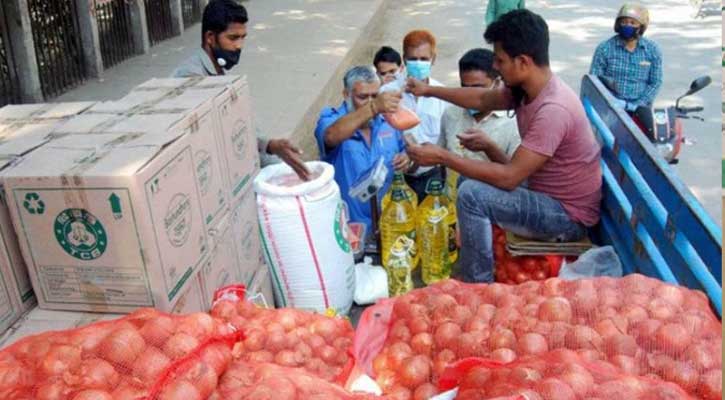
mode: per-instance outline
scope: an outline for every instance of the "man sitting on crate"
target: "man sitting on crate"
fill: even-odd
[[[247,33],[246,25],[248,21],[247,10],[233,0],[212,0],[206,6],[203,14],[202,25],[202,44],[195,54],[179,66],[173,73],[173,77],[180,78],[223,75],[238,63]],[[303,152],[286,139],[265,139],[257,132],[258,149],[261,155],[263,165],[274,162],[272,155],[276,155],[291,167],[301,179],[308,180],[310,173],[301,157]]]
[[[469,178],[462,183],[458,192],[457,207],[462,243],[460,259],[461,279],[471,282],[492,282],[493,276],[492,223],[521,236],[537,240],[569,242],[579,240],[586,235],[587,228],[598,223],[601,197],[602,174],[600,164],[600,150],[578,96],[550,70],[548,49],[549,41],[548,27],[544,19],[528,10],[517,10],[506,14],[487,28],[484,38],[494,44],[495,64],[506,86],[492,89],[474,88],[446,88],[431,86],[417,80],[408,80],[408,90],[419,96],[435,96],[467,109],[477,109],[483,112],[514,109],[522,142],[509,161],[499,162],[465,159],[432,144],[408,145],[407,151],[411,159],[421,165],[444,165]],[[528,189],[520,186],[528,179]]]
[[[344,88],[343,95],[345,99],[338,108],[327,107],[321,111],[315,131],[315,135],[322,160],[333,165],[335,169],[335,179],[340,188],[342,198],[348,205],[350,221],[364,223],[371,233],[371,212],[369,202],[363,203],[349,195],[350,187],[383,156],[388,172],[386,182],[378,197],[380,199],[391,183],[393,170],[403,170],[410,167],[410,162],[405,152],[405,146],[402,133],[389,125],[380,114],[396,111],[401,98],[400,93],[388,92],[379,94],[380,80],[372,66],[356,66],[347,71],[343,79]]]

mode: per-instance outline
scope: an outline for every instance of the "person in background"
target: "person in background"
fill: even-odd
[[[501,16],[511,11],[525,8],[525,0],[489,0],[488,2],[486,14],[485,19],[486,26],[488,26],[499,19]]]
[[[614,96],[620,100],[620,107],[624,108],[630,115],[636,116],[647,134],[654,138],[654,123],[652,107],[656,96],[661,88],[663,80],[663,63],[661,50],[655,42],[643,37],[649,23],[649,11],[644,7],[637,4],[623,4],[615,20],[614,30],[617,34],[603,42],[598,46],[594,54],[589,73],[614,83]]]
[[[436,39],[430,31],[424,30],[413,30],[404,37],[403,44],[403,57],[408,77],[417,79],[431,86],[442,87],[441,83],[431,77],[431,71],[436,59]],[[406,136],[410,135],[416,143],[438,143],[441,132],[441,121],[443,114],[450,103],[434,97],[416,97],[416,107],[415,112],[421,120],[420,124],[412,129],[404,132]],[[414,166],[406,177],[406,181],[417,194],[419,202],[423,201],[427,195],[428,182],[433,179],[444,179],[444,170],[436,166]]]
[[[521,141],[515,120],[506,116],[505,112],[500,111],[482,112],[477,109],[466,109],[456,106],[451,106],[444,113],[441,123],[441,134],[438,142],[439,146],[465,158],[506,163],[510,160]],[[493,68],[494,54],[490,49],[476,48],[465,53],[459,61],[459,74],[461,87],[474,87],[488,89],[493,89],[500,83],[498,71]]]
[[[548,26],[542,17],[527,10],[516,10],[506,14],[487,28],[484,36],[486,41],[493,44],[495,56],[494,68],[499,71],[506,86],[492,89],[474,88],[446,88],[431,86],[414,79],[409,79],[407,89],[417,95],[440,97],[463,108],[483,111],[514,109],[522,142],[509,162],[486,161],[465,159],[434,145],[408,145],[406,150],[412,160],[421,165],[443,165],[468,178],[459,186],[457,201],[458,224],[461,233],[460,268],[462,280],[470,282],[493,282],[493,248],[492,225],[497,225],[520,236],[536,240],[567,242],[581,240],[587,233],[587,228],[595,225],[599,220],[602,180],[600,161],[600,148],[578,95],[550,70]],[[527,188],[521,185],[527,180]]]
[[[211,0],[204,9],[202,20],[202,38],[201,47],[189,58],[176,68],[171,77],[176,78],[198,77],[223,75],[238,64],[247,34],[248,15],[245,8],[232,0]],[[289,165],[302,180],[310,179],[310,173],[301,157],[303,152],[286,139],[266,139],[257,131],[257,143],[263,166],[277,161],[276,156]]]
[[[356,66],[347,71],[343,80],[344,88],[343,92],[344,100],[337,108],[327,107],[321,111],[315,131],[315,135],[321,159],[333,165],[335,170],[335,179],[340,188],[342,198],[348,204],[350,222],[365,223],[368,232],[372,232],[370,202],[361,202],[348,194],[351,186],[383,156],[389,172],[384,186],[377,199],[382,199],[392,180],[393,170],[404,170],[410,166],[401,132],[390,126],[380,113],[395,112],[401,99],[400,92],[388,92],[379,94],[380,80],[372,66]]]
[[[383,46],[375,53],[374,57],[373,64],[383,84],[391,82],[395,79],[396,75],[400,70],[402,62],[401,55],[394,49],[388,46]]]

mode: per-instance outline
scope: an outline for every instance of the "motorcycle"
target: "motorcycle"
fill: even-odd
[[[696,93],[711,84],[712,80],[709,76],[704,76],[694,80],[685,94],[677,98],[674,106],[662,107],[655,108],[653,112],[652,134],[644,134],[655,146],[659,153],[669,164],[675,164],[679,162],[678,156],[682,148],[682,144],[687,142],[683,132],[682,119],[695,119],[705,121],[700,115],[689,115],[693,113],[698,113],[704,110],[703,106],[688,107],[680,106],[680,101],[684,98]],[[641,112],[628,113],[643,133],[648,132],[646,125],[642,120]],[[614,82],[610,79],[599,76],[600,81],[616,96],[617,91]]]

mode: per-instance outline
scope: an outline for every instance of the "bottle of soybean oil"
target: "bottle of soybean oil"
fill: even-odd
[[[430,181],[427,189],[428,195],[417,210],[417,243],[421,260],[422,280],[427,284],[431,284],[443,279],[449,278],[451,271],[451,264],[449,256],[449,201],[447,196],[444,192],[444,184],[442,180],[435,179]]]
[[[380,222],[382,257],[383,266],[387,266],[387,261],[393,245],[399,236],[404,235],[415,242],[416,236],[415,216],[416,210],[414,203],[408,199],[402,186],[398,185],[391,185],[391,200],[383,209]],[[417,260],[417,255],[413,251],[412,258],[411,267],[414,267]]]
[[[404,176],[402,172],[396,171],[394,174],[392,182],[390,188],[387,193],[383,196],[381,204],[383,211],[390,202],[392,197],[392,193],[395,188],[399,187],[403,189],[406,199],[412,203],[414,209],[417,208],[418,203],[418,199],[416,193],[409,187],[405,181]]]
[[[415,242],[405,235],[399,235],[392,245],[385,264],[385,268],[388,276],[389,296],[392,297],[404,294],[413,289],[413,284],[411,272],[412,268],[412,260],[411,253],[415,248]]]

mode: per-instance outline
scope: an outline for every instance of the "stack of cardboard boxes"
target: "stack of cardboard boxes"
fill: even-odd
[[[56,104],[12,105],[0,109],[0,173],[14,164],[20,158],[48,141],[53,130],[71,117],[91,107],[94,103],[64,103]],[[13,228],[7,203],[3,190],[3,179],[0,175],[0,334],[4,331],[36,304],[27,270],[18,246],[17,237]]]
[[[246,79],[237,76],[202,79],[166,79],[149,81],[118,101],[97,103],[80,114],[54,127],[44,143],[15,161],[0,173],[18,240],[40,307],[48,309],[102,312],[129,312],[141,307],[153,307],[165,311],[184,313],[209,309],[214,290],[225,285],[243,282],[251,292],[272,300],[269,274],[263,264],[257,225],[256,203],[251,183],[260,166]]]

